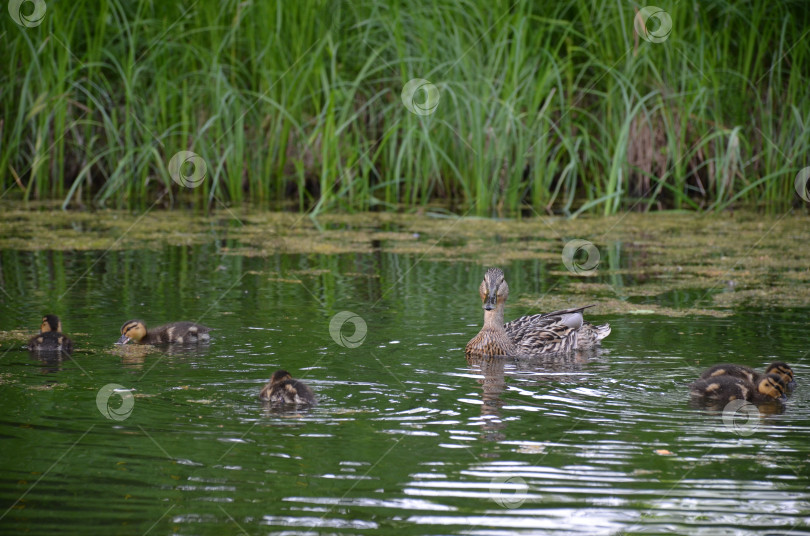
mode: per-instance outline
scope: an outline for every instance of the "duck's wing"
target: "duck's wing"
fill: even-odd
[[[507,332],[518,347],[520,355],[528,355],[549,354],[566,352],[578,348],[579,333],[584,324],[582,311],[590,306],[581,307],[522,317],[504,326]]]
[[[517,342],[518,354],[526,356],[555,354],[560,353],[564,353],[577,348],[577,330],[562,324],[557,324],[546,327],[539,328],[525,334],[523,338]]]
[[[513,341],[517,342],[529,334],[538,329],[545,328],[558,324],[569,326],[575,329],[579,329],[583,325],[584,321],[582,314],[583,310],[594,306],[594,304],[582,307],[574,308],[539,314],[521,317],[512,321],[505,323],[504,328],[507,333]]]

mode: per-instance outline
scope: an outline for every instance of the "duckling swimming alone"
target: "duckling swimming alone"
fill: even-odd
[[[778,361],[770,364],[766,369],[764,374],[758,372],[752,368],[747,366],[732,364],[721,364],[711,367],[702,373],[700,377],[702,379],[710,378],[725,375],[741,378],[750,382],[756,384],[769,374],[777,374],[789,389],[795,387],[794,374],[792,369],[788,364]]]
[[[191,322],[175,322],[155,328],[147,332],[144,322],[139,320],[129,320],[121,328],[121,338],[115,343],[122,345],[132,341],[138,344],[157,344],[202,342],[210,340],[209,327]]]
[[[690,385],[690,396],[713,405],[724,405],[734,400],[743,400],[755,403],[785,401],[785,385],[781,377],[775,374],[765,376],[755,384],[745,379],[728,375],[722,375],[699,379]]]
[[[29,341],[28,346],[29,350],[43,352],[58,351],[70,353],[72,350],[72,342],[68,337],[61,333],[62,329],[61,320],[55,315],[45,315],[43,318],[39,335],[32,337]]]
[[[304,383],[291,377],[290,373],[282,369],[275,371],[269,383],[268,382],[260,392],[259,399],[273,403],[286,404],[315,405],[317,401],[311,389]]]
[[[505,304],[509,294],[509,287],[505,280],[503,271],[498,268],[489,268],[479,288],[479,293],[484,304],[484,325],[481,330],[466,346],[466,353],[490,355],[515,356],[535,356],[566,352],[574,350],[592,348],[598,345],[611,331],[609,324],[596,326],[584,321],[582,313],[588,306],[522,317],[504,324],[503,320]]]

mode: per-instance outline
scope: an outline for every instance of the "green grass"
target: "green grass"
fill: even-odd
[[[0,23],[4,51],[0,73],[0,187],[4,198],[64,200],[64,207],[103,205],[121,207],[189,204],[200,207],[246,203],[314,212],[415,209],[439,202],[462,214],[507,215],[548,212],[609,214],[630,209],[721,210],[740,206],[776,211],[801,204],[792,184],[797,171],[810,164],[810,15],[803,2],[734,1],[658,2],[674,23],[668,40],[650,44],[634,33],[635,3],[622,1],[574,0],[556,2],[453,0],[420,3],[375,0],[290,2],[217,0],[191,2],[51,1],[41,25],[24,29],[3,12]],[[166,168],[172,156],[185,149],[205,158],[207,175],[199,188],[186,189],[173,182]],[[401,89],[411,78],[426,78],[439,89],[440,101],[434,113],[420,117],[402,105]]]

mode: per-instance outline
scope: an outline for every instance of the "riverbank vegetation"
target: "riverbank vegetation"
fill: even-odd
[[[224,206],[241,204],[312,212],[418,209],[439,204],[459,214],[490,215],[612,213],[628,210],[722,210],[742,206],[773,211],[801,205],[793,178],[810,163],[810,15],[803,2],[662,1],[659,13],[625,1],[574,0],[555,2],[479,0],[415,3],[390,0],[279,2],[208,0],[173,2],[79,0],[75,2],[49,2],[40,23],[27,28],[5,15],[0,23],[4,48],[0,78],[0,183],[3,199],[58,199],[64,207]],[[193,151],[192,163],[169,165],[174,154]]]

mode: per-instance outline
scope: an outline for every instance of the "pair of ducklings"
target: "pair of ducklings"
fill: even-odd
[[[703,372],[698,380],[690,385],[690,396],[712,405],[724,405],[735,400],[740,400],[754,403],[783,402],[786,398],[786,392],[795,386],[793,370],[790,366],[783,362],[774,362],[768,366],[763,374],[747,366],[731,364],[716,365]]]
[[[177,322],[158,327],[148,332],[142,321],[133,320],[125,323],[121,329],[121,337],[116,344],[125,344],[130,341],[142,344],[158,344],[206,341],[210,339],[208,332],[211,328],[191,322]],[[315,405],[316,399],[311,389],[301,381],[293,379],[288,371],[281,369],[276,371],[260,393],[259,399],[275,404]]]
[[[147,331],[144,321],[136,320],[129,320],[121,327],[121,336],[116,344],[123,345],[131,341],[138,344],[164,344],[202,342],[210,340],[209,327],[192,322],[173,322]],[[68,353],[72,351],[72,341],[62,333],[62,325],[58,315],[44,315],[39,334],[30,339],[28,346],[29,350],[41,352],[60,351]]]

